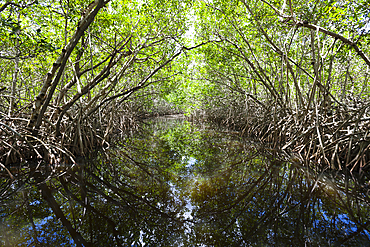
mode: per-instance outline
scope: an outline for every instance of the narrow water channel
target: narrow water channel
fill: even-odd
[[[13,180],[3,173],[0,179],[0,246],[369,246],[370,237],[369,226],[370,199],[365,177],[354,177],[345,173],[301,166],[293,159],[280,158],[271,150],[262,148],[257,144],[240,138],[235,134],[193,124],[181,119],[155,119],[144,124],[141,130],[98,153],[72,167],[42,167],[18,170]]]

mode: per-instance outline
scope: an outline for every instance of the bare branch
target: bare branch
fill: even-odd
[[[357,43],[350,40],[346,38],[341,35],[328,30],[316,25],[308,23],[309,22],[303,21],[299,21],[295,24],[299,27],[301,26],[309,28],[313,30],[318,31],[322,33],[326,34],[332,37],[340,40],[344,43],[352,47],[360,57],[364,60],[366,64],[370,67],[370,61],[368,57],[364,53],[357,45]]]

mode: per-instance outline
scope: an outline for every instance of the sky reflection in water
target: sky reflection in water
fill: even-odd
[[[35,246],[55,245],[60,246],[78,245],[78,241],[93,246],[364,246],[369,244],[369,200],[366,187],[360,185],[360,181],[349,179],[347,183],[343,174],[318,171],[276,157],[271,150],[262,148],[226,132],[219,131],[203,126],[197,126],[181,120],[154,121],[141,132],[94,156],[92,160],[68,170],[63,176],[50,172],[40,171],[36,180],[26,172],[10,185],[6,177],[1,178],[2,185],[0,239],[0,246],[30,245]],[[46,183],[40,183],[40,177],[50,177]],[[66,221],[56,219],[64,217]]]

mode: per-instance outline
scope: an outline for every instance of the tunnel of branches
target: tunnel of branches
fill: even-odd
[[[190,121],[211,123],[227,128],[276,150],[287,153],[304,164],[326,165],[335,170],[349,169],[360,173],[368,170],[370,152],[369,99],[369,12],[366,1],[289,1],[273,2],[261,0],[221,1],[120,1],[112,0],[80,1],[14,1],[0,1],[0,144],[0,163],[3,174],[13,175],[10,167],[32,161],[41,161],[54,165],[76,162],[76,158],[105,147],[114,145],[115,140],[135,130],[143,119],[170,114],[184,114]]]

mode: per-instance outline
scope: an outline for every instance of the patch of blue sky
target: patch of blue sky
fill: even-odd
[[[34,222],[36,227],[36,230],[40,233],[37,239],[40,243],[42,243],[44,242],[44,238],[45,232],[43,231],[40,232],[40,229],[41,231],[43,225],[47,223],[48,221],[53,219],[55,217],[51,216],[48,216],[40,220]],[[48,236],[49,238],[54,239],[58,239],[59,237],[58,233],[52,233],[54,234]],[[34,239],[32,238],[27,241],[27,246],[32,246],[33,243],[34,245]],[[75,246],[74,242],[72,238],[69,238],[69,241],[68,246]],[[32,230],[32,226],[31,225],[28,227],[30,231]]]
[[[335,224],[338,226],[340,222],[346,227],[341,229],[341,231],[342,229],[345,233],[350,234],[357,231],[358,229],[357,224],[351,220],[350,219],[347,214],[339,214],[335,217],[337,217],[335,220]],[[322,217],[327,221],[331,221],[332,216],[328,216],[325,212],[322,212]],[[370,238],[370,233],[366,230],[364,228],[363,232],[366,236]],[[318,222],[315,223],[319,223],[319,220]]]
[[[37,205],[41,204],[41,201],[37,200],[34,201],[29,203],[31,206]]]
[[[53,219],[53,216],[48,216],[40,220],[35,222],[36,227],[40,227],[45,224],[48,222],[46,221]]]
[[[197,160],[195,158],[191,157],[189,159],[188,157],[186,168],[192,168],[197,162]]]

